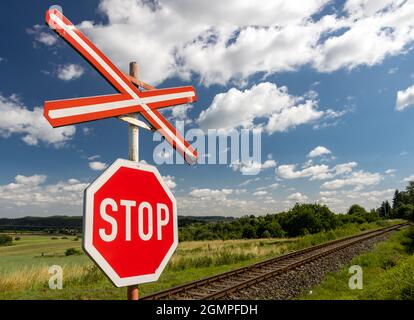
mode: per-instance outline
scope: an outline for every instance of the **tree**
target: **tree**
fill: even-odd
[[[355,204],[351,206],[348,211],[348,214],[353,215],[360,214],[358,215],[363,215],[367,213],[365,209],[362,206]]]
[[[391,216],[391,206],[389,202],[388,203],[388,199],[387,201],[382,202],[381,207],[380,207],[378,212],[380,217],[387,219]]]
[[[248,239],[252,239],[256,238],[256,231],[252,225],[248,224],[247,225],[243,227],[242,236],[243,238]]]
[[[0,234],[0,246],[8,246],[12,245],[13,239],[11,236],[3,234]]]
[[[396,189],[394,195],[393,199],[392,208],[393,210],[397,209],[397,208],[401,202],[401,194],[398,189]]]
[[[396,215],[398,218],[407,219],[413,221],[414,221],[414,205],[408,204],[401,204],[396,210]]]
[[[410,181],[408,186],[406,188],[406,192],[408,196],[408,198],[409,204],[410,204],[414,205],[414,181]]]

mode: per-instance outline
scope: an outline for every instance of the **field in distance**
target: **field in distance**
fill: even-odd
[[[34,235],[29,234],[11,234],[14,240],[12,246],[0,247],[0,299],[126,299],[126,289],[114,288],[112,284],[81,250],[81,238],[74,236]],[[140,285],[140,294],[145,295],[190,281],[227,271],[312,245],[361,232],[367,230],[381,227],[401,222],[398,220],[390,220],[359,224],[352,224],[329,231],[301,237],[269,239],[194,241],[182,242],[158,282]],[[52,265],[60,265],[63,269],[63,290],[50,290],[48,282],[51,276],[48,271]]]

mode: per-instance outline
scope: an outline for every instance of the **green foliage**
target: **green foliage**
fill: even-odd
[[[70,248],[66,250],[65,253],[66,256],[79,255],[83,254],[82,253],[81,251],[75,248]]]
[[[3,234],[0,234],[0,246],[8,246],[12,245],[13,239],[11,236]]]
[[[340,226],[351,224],[361,224],[378,221],[379,217],[375,210],[367,213],[362,207],[354,206],[349,209],[353,214],[345,215],[336,215],[326,206],[318,204],[296,204],[291,210],[277,214],[269,214],[257,217],[252,215],[243,217],[229,221],[225,221],[206,223],[192,223],[180,228],[179,235],[179,241],[210,240],[245,239],[276,238],[303,236],[333,230]]]
[[[365,209],[365,208],[362,207],[362,206],[355,204],[353,205],[349,208],[348,213],[349,214],[353,215],[356,214],[362,215],[367,213]]]
[[[411,181],[406,188],[406,190],[401,192],[396,189],[393,200],[392,212],[391,213],[393,218],[399,218],[414,221],[414,181]]]

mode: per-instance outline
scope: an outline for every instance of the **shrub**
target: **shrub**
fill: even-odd
[[[70,248],[66,250],[65,255],[68,256],[76,255],[80,255],[83,253],[79,250],[74,248]]]
[[[8,246],[12,245],[13,239],[11,236],[7,235],[0,235],[0,246]]]
[[[21,240],[21,237],[15,237],[15,239],[13,240],[17,241]]]

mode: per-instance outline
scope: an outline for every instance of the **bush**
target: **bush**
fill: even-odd
[[[70,248],[66,250],[65,255],[68,256],[76,255],[80,255],[83,253],[79,250],[74,248]]]
[[[0,235],[0,246],[8,246],[12,245],[13,239],[11,236],[7,235]]]
[[[15,239],[13,240],[17,241],[21,240],[21,237],[15,237]]]

